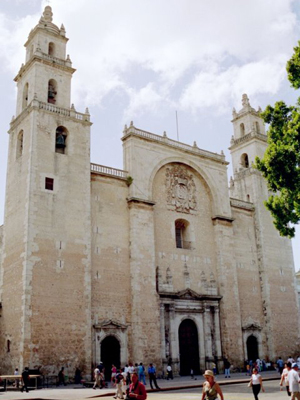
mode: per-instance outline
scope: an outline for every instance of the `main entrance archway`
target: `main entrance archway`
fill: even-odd
[[[118,340],[113,336],[107,336],[102,340],[101,345],[101,360],[105,368],[105,378],[106,380],[110,380],[111,376],[111,372],[112,364],[113,364],[118,368],[120,368],[120,344]]]
[[[191,369],[193,369],[195,375],[200,373],[199,355],[198,336],[197,328],[194,322],[190,319],[186,319],[179,325],[179,339],[180,361],[180,375],[184,376],[190,374]]]
[[[247,350],[248,360],[256,361],[259,357],[258,347],[258,343],[257,339],[254,335],[250,335],[247,340]]]

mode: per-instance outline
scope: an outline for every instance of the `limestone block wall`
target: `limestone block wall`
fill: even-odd
[[[128,187],[124,180],[116,179],[110,177],[92,174],[91,179],[91,184],[92,192],[91,196],[92,228],[92,275],[91,280],[92,302],[91,313],[92,311],[92,325],[97,325],[107,320],[113,320],[119,323],[127,326],[126,333],[127,339],[131,337],[131,287],[129,241],[129,213],[126,199],[128,194]],[[100,359],[96,359],[96,354],[101,354],[96,347],[102,345],[93,338],[93,362],[99,363]],[[128,340],[129,352],[128,357],[132,358],[132,341]],[[118,331],[114,332],[118,335]]]
[[[5,212],[4,218],[1,275],[0,281],[1,285],[1,301],[2,305],[1,322],[1,333],[0,340],[1,356],[0,363],[4,371],[12,372],[17,365],[23,367],[23,344],[25,315],[24,304],[25,300],[24,281],[26,278],[26,236],[28,221],[28,214],[26,208],[28,204],[28,173],[30,166],[29,152],[30,144],[30,133],[27,122],[23,121],[22,123],[10,131],[6,189]],[[18,145],[18,136],[21,130],[24,130],[23,143],[23,152],[22,156],[18,157],[17,147]],[[8,352],[8,341],[10,343]]]
[[[48,372],[56,372],[62,365],[73,374],[77,365],[86,371],[91,362],[90,345],[91,338],[90,323],[91,296],[90,287],[90,270],[91,266],[90,253],[91,231],[90,226],[90,194],[89,123],[79,122],[71,118],[62,121],[53,113],[41,113],[33,117],[37,124],[32,124],[33,128],[31,155],[29,223],[27,240],[30,245],[27,256],[27,273],[31,278],[26,287],[28,294],[25,313],[29,316],[26,321],[24,347],[24,362],[34,365],[42,364]],[[66,154],[55,153],[55,133],[56,127],[63,124],[68,131]],[[45,189],[45,177],[54,179],[53,191]]]

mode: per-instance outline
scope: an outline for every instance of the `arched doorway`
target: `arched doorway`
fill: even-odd
[[[113,364],[118,368],[120,368],[120,344],[118,340],[113,336],[108,336],[102,340],[101,345],[101,360],[105,368],[105,380],[110,380],[111,376],[111,372],[112,364]]]
[[[180,324],[179,329],[179,339],[180,361],[180,375],[184,376],[190,374],[190,370],[193,369],[195,374],[200,374],[199,354],[198,337],[197,327],[193,321],[189,319],[186,319]]]
[[[247,348],[248,360],[256,361],[259,357],[258,348],[258,344],[257,339],[254,335],[250,335],[247,340]]]

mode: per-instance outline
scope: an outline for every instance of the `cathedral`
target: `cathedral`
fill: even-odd
[[[53,24],[51,7],[47,5],[39,22],[31,31],[25,44],[26,58],[15,78],[17,85],[16,114],[10,123],[4,224],[0,229],[1,268],[0,281],[0,370],[7,373],[17,367],[43,368],[47,373],[57,373],[62,365],[71,375],[78,366],[88,377],[94,365],[102,361],[109,370],[112,363],[123,366],[128,362],[154,363],[160,374],[171,363],[175,374],[187,375],[193,369],[196,375],[214,363],[222,370],[225,356],[236,367],[242,366],[245,359],[263,358],[272,361],[294,354],[299,346],[298,305],[291,242],[279,236],[264,205],[269,194],[263,176],[252,166],[256,156],[262,157],[267,146],[267,136],[259,111],[252,108],[247,95],[243,94],[241,109],[232,113],[233,135],[230,142],[233,176],[229,183],[225,156],[182,143],[138,128],[131,122],[123,131],[123,170],[90,163],[90,134],[91,122],[88,109],[81,113],[71,104],[71,79],[75,70],[66,51],[67,40],[65,27]]]

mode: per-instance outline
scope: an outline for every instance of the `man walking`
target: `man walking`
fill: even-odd
[[[156,375],[156,368],[152,365],[154,364],[150,363],[148,368],[148,372],[150,384],[151,389],[153,389],[152,382],[153,382],[155,386],[159,391],[160,389],[158,385],[157,386]]]
[[[30,377],[29,376],[29,368],[27,367],[25,367],[24,371],[22,373],[22,380],[23,386],[22,384],[21,392],[25,391],[23,390],[25,389],[27,393],[29,392],[28,387]]]
[[[289,389],[292,394],[291,400],[300,400],[299,380],[298,367],[297,363],[293,363],[292,366],[292,370],[288,372],[288,377]]]

